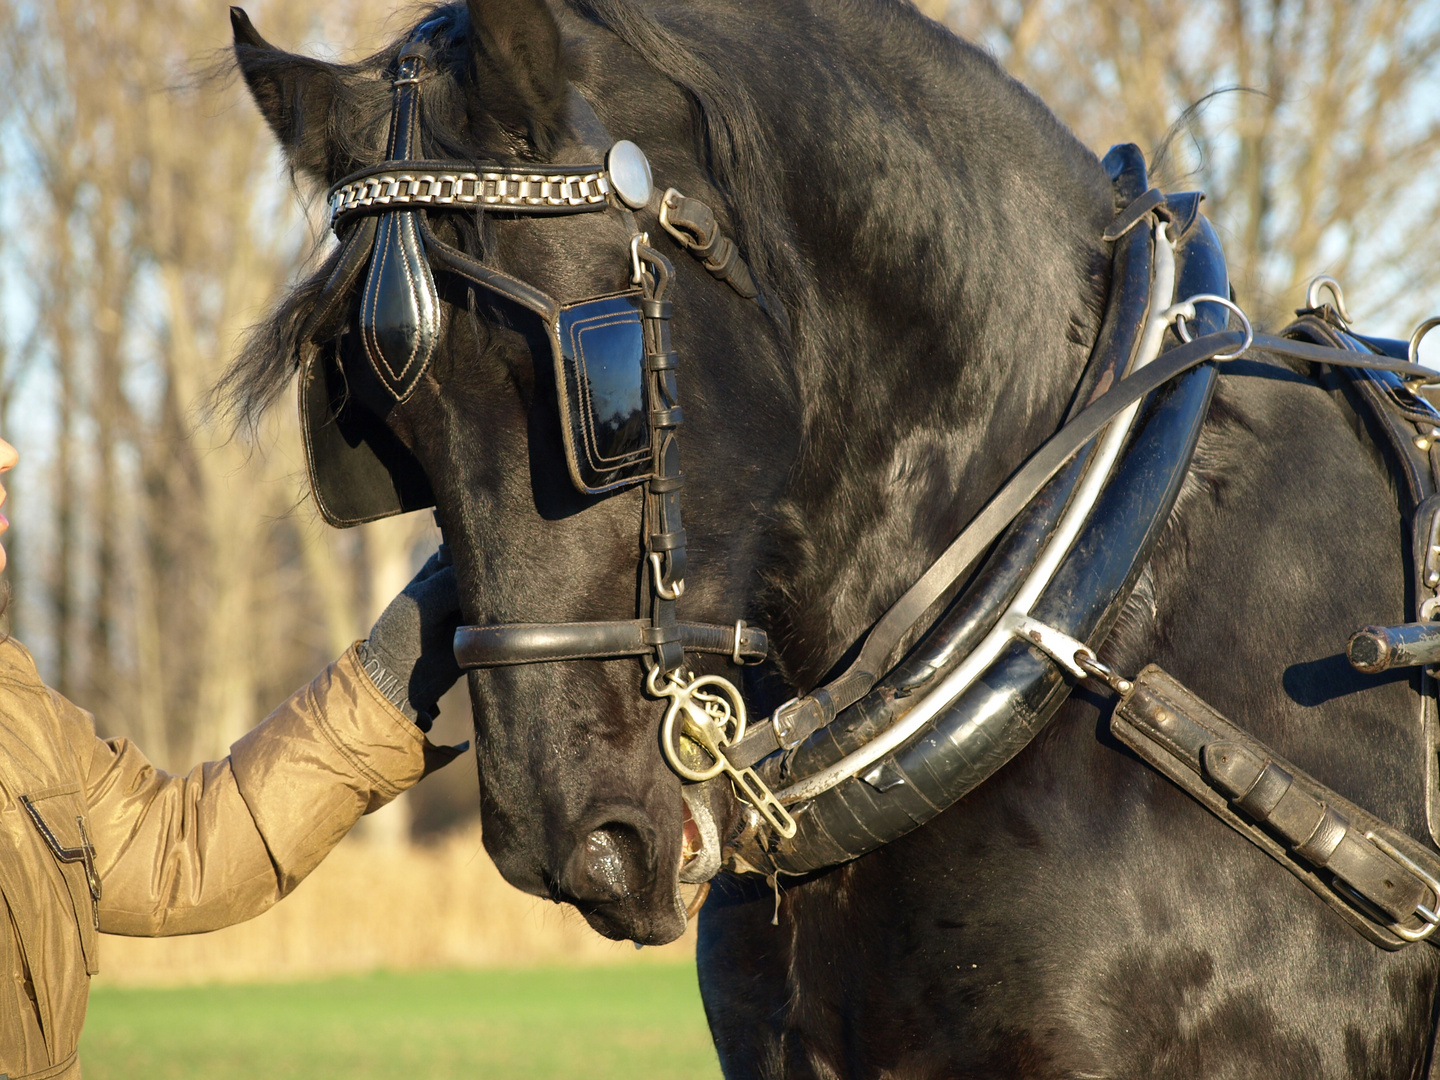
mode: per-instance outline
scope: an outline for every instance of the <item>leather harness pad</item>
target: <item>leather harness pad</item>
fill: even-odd
[[[1393,951],[1409,943],[1393,931],[1396,924],[1413,932],[1425,927],[1415,912],[1419,904],[1433,911],[1439,899],[1432,880],[1440,874],[1440,860],[1432,852],[1283,759],[1229,721],[1154,664],[1140,674],[1111,717],[1112,733],[1222,820],[1283,865],[1372,942]],[[1381,847],[1386,845],[1432,878],[1429,883]],[[1357,892],[1363,901],[1351,902]]]
[[[361,304],[359,324],[365,354],[381,385],[400,403],[407,399],[432,361],[439,336],[440,302],[428,261],[422,247],[416,220],[418,210],[385,213],[380,220]]]
[[[407,399],[433,358],[439,337],[440,300],[420,236],[420,210],[389,211],[380,217],[361,303],[359,325],[365,354],[381,385],[398,403]],[[402,50],[396,87],[398,97],[392,118],[388,158],[396,161],[416,157],[420,78],[430,54],[429,47],[414,41]]]

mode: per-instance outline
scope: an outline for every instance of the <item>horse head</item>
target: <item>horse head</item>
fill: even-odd
[[[538,217],[506,212],[504,206],[379,218],[358,219],[366,248],[352,253],[347,241],[258,334],[272,384],[289,376],[277,358],[295,357],[310,398],[306,429],[321,508],[340,525],[431,502],[455,560],[465,617],[476,626],[637,620],[637,575],[643,586],[645,492],[610,465],[635,442],[636,431],[586,432],[583,423],[606,420],[603,400],[567,434],[567,409],[586,407],[585,395],[638,393],[640,370],[607,388],[595,373],[576,390],[553,363],[549,314],[424,259],[441,247],[562,306],[633,293],[635,217],[613,199],[602,212]],[[557,164],[598,162],[608,149],[588,102],[624,136],[656,150],[667,179],[698,195],[711,190],[697,164],[671,149],[691,123],[685,101],[614,45],[604,50],[573,26],[566,33],[543,2],[472,2],[434,8],[394,45],[354,65],[331,64],[283,52],[262,40],[242,11],[233,11],[237,61],[251,92],[298,174],[327,186],[389,158],[494,163],[516,174],[544,174]],[[688,816],[692,854],[699,835],[656,736],[664,703],[644,694],[642,665],[632,659],[570,660],[482,669],[471,674],[486,848],[508,880],[524,890],[576,904],[602,934],[657,944],[678,936],[686,924],[677,886]],[[756,530],[796,453],[796,394],[781,363],[783,328],[686,259],[677,262],[669,294],[684,314],[673,323],[683,390],[687,554],[685,618],[715,623],[758,622],[764,592],[762,534]],[[395,147],[398,81],[413,95],[399,153]],[[686,658],[689,670],[721,672],[728,664],[719,656]],[[425,60],[404,83],[405,50],[417,45]],[[599,439],[597,474],[585,462],[586,439]],[[637,341],[641,322],[622,302],[619,314]],[[317,311],[329,306],[332,327],[316,333]],[[366,256],[345,290],[332,284]],[[378,476],[380,510],[363,505]],[[356,447],[367,456],[364,467],[344,464]],[[251,377],[246,394],[258,395],[265,379]]]
[[[432,504],[454,555],[466,619],[480,628],[634,621],[660,626],[662,594],[686,623],[767,627],[772,645],[765,665],[737,672],[726,649],[684,653],[684,676],[725,676],[760,718],[799,689],[814,687],[1063,414],[1097,328],[1107,264],[1098,237],[1114,208],[1101,167],[989,59],[908,13],[888,32],[925,39],[915,71],[892,71],[884,55],[852,58],[855,73],[817,58],[846,32],[778,7],[774,31],[705,6],[684,9],[700,28],[688,35],[617,0],[471,0],[434,8],[389,48],[349,66],[327,63],[272,48],[235,9],[235,50],[242,75],[298,175],[330,189],[340,247],[256,330],[228,383],[244,409],[263,407],[299,366],[313,485],[323,512],[336,525]],[[643,631],[646,656],[603,660],[589,638],[581,658],[489,665],[471,673],[486,848],[511,884],[577,906],[600,933],[655,944],[682,933],[681,863],[716,868],[719,842],[746,816],[727,779],[682,786],[659,734],[667,710],[665,633]],[[672,186],[712,207],[723,234],[737,238],[759,290],[749,299],[661,235],[659,189]],[[565,312],[625,322],[648,356],[679,355],[679,377],[665,360],[635,359],[643,383],[610,388],[632,404],[604,408],[605,378],[575,376],[578,333]],[[931,81],[937,99],[934,143],[907,142],[864,82]],[[665,509],[679,471],[663,458],[682,405],[684,531]],[[619,139],[643,149],[653,163],[657,191],[626,189]],[[815,57],[781,49],[783,35],[815,37]]]

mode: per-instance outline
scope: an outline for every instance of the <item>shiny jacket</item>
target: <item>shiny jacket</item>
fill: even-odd
[[[127,739],[98,739],[92,717],[44,685],[27,650],[12,640],[0,644],[0,1072],[15,1080],[79,1077],[76,1049],[87,1006],[89,977],[99,971],[98,933],[152,936],[206,932],[255,917],[291,891],[365,813],[384,805],[452,755],[436,748],[378,692],[360,667],[353,648],[233,746],[227,759],[198,766],[185,778],[157,771]]]

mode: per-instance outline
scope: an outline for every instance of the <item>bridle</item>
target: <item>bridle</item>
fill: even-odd
[[[421,86],[433,72],[431,35],[438,20],[421,25],[398,54],[386,161],[340,180],[329,192],[330,224],[342,240],[341,252],[301,335],[322,346],[352,327],[358,329],[360,372],[345,385],[381,416],[411,396],[438,348],[441,302],[434,274],[449,275],[541,320],[551,349],[568,468],[575,487],[592,495],[640,485],[645,506],[640,573],[643,618],[622,621],[462,626],[454,646],[463,667],[492,667],[565,660],[640,657],[645,667],[644,690],[670,702],[661,728],[667,762],[685,779],[699,782],[728,771],[740,794],[782,836],[794,835],[795,822],[753,769],[733,767],[722,750],[745,735],[744,695],[723,675],[694,676],[687,668],[686,652],[724,655],[737,665],[760,663],[770,651],[766,634],[738,619],[731,626],[680,622],[676,607],[686,588],[686,534],[681,520],[683,487],[678,435],[683,419],[677,380],[679,362],[670,334],[672,266],[635,222],[635,211],[653,207],[663,229],[744,299],[758,297],[747,267],[707,206],[672,189],[657,196],[647,158],[634,142],[611,140],[583,97],[571,88],[570,124],[586,143],[605,145],[604,164],[548,165],[533,172],[493,163],[430,161],[418,159]],[[633,287],[623,292],[565,302],[438,239],[428,223],[430,213],[459,210],[538,216],[609,213],[621,216],[630,239],[623,253]],[[312,452],[311,476],[323,509],[326,482]],[[358,312],[351,318],[352,297],[363,273]]]
[[[1256,347],[1296,360],[1410,379],[1432,379],[1409,352],[1351,334],[1294,338],[1256,334],[1229,298],[1223,256],[1194,193],[1166,196],[1147,186],[1138,150],[1106,155],[1120,210],[1104,237],[1115,253],[1111,297],[1088,371],[1095,391],[1023,465],[921,577],[874,625],[841,675],[782,705],[766,722],[748,726],[743,695],[728,677],[691,673],[686,653],[724,655],[737,665],[762,662],[770,649],[764,632],[748,626],[680,622],[676,606],[686,590],[677,355],[670,340],[672,266],[634,222],[636,210],[655,211],[663,229],[741,297],[758,298],[748,268],[707,207],[672,190],[657,197],[644,153],[630,141],[612,141],[579,92],[570,93],[570,125],[590,148],[604,147],[603,164],[551,165],[532,171],[491,163],[417,160],[420,89],[433,59],[427,22],[399,52],[386,161],[342,180],[330,190],[331,221],[343,245],[301,336],[333,354],[348,328],[354,378],[343,385],[381,418],[414,391],[435,353],[441,324],[437,272],[541,320],[550,349],[569,473],[579,491],[595,494],[639,485],[644,495],[639,618],[620,621],[470,626],[457,631],[454,653],[463,667],[492,667],[580,659],[639,658],[646,692],[669,701],[659,735],[667,763],[685,782],[728,776],[743,807],[741,829],[725,841],[729,870],[798,876],[854,859],[927,822],[997,771],[1053,719],[1077,679],[1097,679],[1123,699],[1120,711],[1138,754],[1153,761],[1144,702],[1163,699],[1194,722],[1195,745],[1219,732],[1272,786],[1284,778],[1318,805],[1344,806],[1352,859],[1349,896],[1294,861],[1314,857],[1313,837],[1296,839],[1258,813],[1238,787],[1210,809],[1230,814],[1227,798],[1246,813],[1227,822],[1286,865],[1370,939],[1389,948],[1430,935],[1440,917],[1421,905],[1424,928],[1411,931],[1366,892],[1366,875],[1412,873],[1420,896],[1440,898],[1434,855],[1272,755],[1160,673],[1121,679],[1095,656],[1168,520],[1199,437],[1220,364]],[[619,214],[630,240],[623,253],[632,288],[565,302],[436,238],[427,215],[452,209],[522,215]],[[336,484],[325,455],[355,444],[330,384],[307,369],[301,395],[312,481],[323,512],[339,525],[425,504],[429,493],[400,482],[394,457],[349,475],[388,475],[395,485],[345,521],[325,511]],[[1158,767],[1202,801],[1219,797],[1203,763],[1177,753]],[[925,628],[928,611],[966,580],[958,601]],[[1118,519],[1130,531],[1101,540],[1091,534]],[[892,654],[919,629],[919,642],[898,663]],[[372,431],[374,457],[391,452]],[[1226,330],[1230,310],[1245,330]]]

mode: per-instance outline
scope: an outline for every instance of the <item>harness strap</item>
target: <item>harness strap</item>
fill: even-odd
[[[910,589],[885,614],[868,634],[857,657],[842,674],[816,692],[780,708],[772,724],[753,726],[731,756],[738,763],[755,762],[777,750],[793,746],[834,720],[836,713],[859,699],[873,686],[888,657],[908,631],[955,582],[966,575],[993,542],[1067,460],[1129,406],[1194,367],[1225,354],[1235,353],[1245,344],[1246,335],[1238,331],[1223,331],[1194,339],[1164,353],[1159,359],[1124,379],[1096,399],[1039,448]],[[1435,380],[1435,371],[1389,357],[1360,353],[1255,333],[1253,348],[1299,360],[1376,371],[1389,371],[1415,379]]]
[[[1326,902],[1352,927],[1380,947],[1393,950],[1430,937],[1440,919],[1435,912],[1440,903],[1440,857],[1315,779],[1236,726],[1160,668],[1152,664],[1141,672],[1112,714],[1110,726],[1116,737],[1231,827],[1286,868]]]
[[[370,216],[357,221],[343,238],[340,253],[333,269],[300,332],[300,341],[318,343],[336,337],[347,314],[350,292],[369,263],[379,222],[378,217]]]
[[[758,291],[748,267],[734,242],[724,235],[711,208],[700,200],[684,196],[677,189],[669,188],[662,197],[658,218],[664,230],[699,260],[713,277],[727,284],[743,299],[757,299]]]
[[[662,640],[677,642],[685,651],[737,657],[750,664],[763,662],[769,649],[767,632],[741,623],[737,626],[678,622],[670,627],[654,627],[645,619],[623,621],[544,624],[512,624],[460,627],[455,636],[454,650],[457,661],[463,668],[506,666],[579,659],[606,659],[645,656]]]

